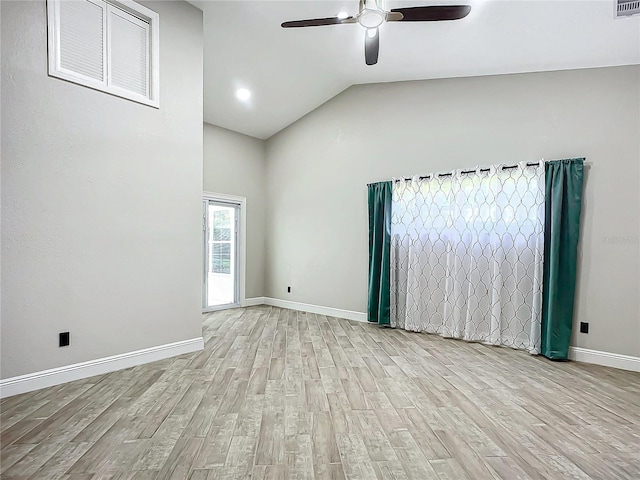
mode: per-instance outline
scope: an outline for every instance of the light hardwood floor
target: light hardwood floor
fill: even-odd
[[[263,306],[212,313],[204,325],[205,351],[5,399],[1,402],[1,478],[100,480],[131,479],[406,479],[640,479],[640,374],[575,363],[555,363],[517,351],[456,341],[277,308]]]

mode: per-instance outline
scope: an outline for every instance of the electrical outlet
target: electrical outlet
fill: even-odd
[[[589,332],[589,323],[585,322],[580,322],[580,333],[583,333],[588,334]]]
[[[68,332],[62,332],[60,333],[59,334],[59,347],[69,346],[70,342],[70,333]]]
[[[287,293],[291,293],[291,288],[289,285],[287,288]]]

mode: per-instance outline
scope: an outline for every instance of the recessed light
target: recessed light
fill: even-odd
[[[342,11],[337,14],[337,18],[341,19],[345,19],[348,18],[349,15],[346,12]]]
[[[236,95],[238,99],[242,101],[246,101],[251,97],[251,93],[248,89],[244,88],[240,88],[236,90]]]

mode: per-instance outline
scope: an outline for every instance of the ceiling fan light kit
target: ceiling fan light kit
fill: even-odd
[[[357,19],[358,23],[364,27],[368,29],[375,28],[379,26],[385,21],[386,17],[386,12],[380,10],[376,10],[366,8],[358,14]]]
[[[468,5],[442,5],[399,8],[386,11],[378,7],[377,0],[360,0],[360,7],[357,16],[349,16],[343,12],[334,17],[282,22],[282,28],[292,28],[335,25],[358,23],[365,28],[365,64],[374,65],[378,62],[379,44],[378,27],[385,22],[423,22],[457,20],[466,17],[472,8]]]

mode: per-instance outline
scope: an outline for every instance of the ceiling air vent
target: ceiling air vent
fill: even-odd
[[[616,4],[616,18],[624,17],[633,15],[640,14],[640,0],[615,0]]]

